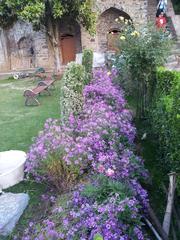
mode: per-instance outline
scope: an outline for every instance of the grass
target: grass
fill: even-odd
[[[43,128],[44,123],[47,118],[59,118],[59,82],[56,83],[56,90],[52,91],[52,96],[47,96],[43,95],[38,98],[41,104],[40,106],[33,106],[25,107],[24,102],[23,91],[29,88],[33,88],[37,83],[32,80],[28,79],[21,79],[17,80],[9,79],[7,80],[0,80],[0,127],[1,131],[0,138],[1,145],[0,146],[0,151],[4,151],[12,149],[22,150],[27,151],[29,147],[32,142],[33,137],[37,136],[38,132]]]
[[[36,107],[31,106],[28,107],[24,106],[24,102],[23,91],[28,88],[31,89],[37,85],[37,82],[35,82],[31,79],[21,79],[17,80],[11,79],[4,80],[0,80],[0,143],[0,151],[5,151],[13,149],[27,151],[29,147],[32,143],[32,139],[37,136],[38,132],[43,128],[44,123],[47,118],[59,118],[59,92],[60,81],[56,81],[56,89],[51,91],[53,95],[49,96],[43,95],[39,97],[41,105]],[[42,210],[43,206],[40,200],[42,194],[47,191],[47,187],[43,184],[38,184],[32,181],[25,181],[18,184],[13,187],[6,190],[6,191],[16,193],[20,193],[24,192],[28,193],[30,197],[30,201],[28,206],[16,227],[11,237],[6,238],[0,237],[1,240],[10,239],[15,235],[24,230],[27,226],[29,221],[33,219],[42,214]]]

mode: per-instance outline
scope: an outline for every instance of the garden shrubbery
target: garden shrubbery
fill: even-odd
[[[82,64],[85,68],[87,74],[86,79],[86,84],[89,83],[92,77],[93,60],[93,50],[89,49],[84,49],[83,51],[82,60]]]
[[[30,228],[26,230],[23,239],[58,239],[85,240],[104,239],[108,240],[123,239],[130,239],[139,240],[146,239],[146,235],[142,232],[141,214],[148,205],[147,193],[140,184],[140,181],[147,178],[147,173],[144,168],[142,159],[137,156],[133,153],[134,145],[133,143],[136,131],[132,123],[132,114],[126,107],[126,102],[123,95],[123,91],[114,85],[112,81],[116,74],[115,70],[108,72],[102,69],[95,72],[93,79],[89,85],[85,86],[83,93],[84,100],[82,110],[75,118],[71,113],[65,124],[61,125],[56,121],[48,120],[47,125],[44,130],[36,140],[29,153],[26,170],[38,178],[42,178],[47,181],[51,181],[54,177],[53,158],[48,159],[49,154],[53,157],[52,153],[56,153],[56,160],[59,153],[59,163],[66,169],[76,178],[86,176],[86,184],[79,185],[73,193],[65,208],[58,206],[58,212],[54,212],[41,224],[37,226],[32,224]],[[46,167],[47,160],[53,170]],[[63,181],[61,175],[59,180]],[[55,169],[59,168],[56,164]],[[61,182],[59,186],[63,186]]]
[[[173,171],[178,172],[178,189],[180,192],[180,176],[179,178],[180,170],[180,159],[179,161],[180,151],[179,139],[180,133],[180,122],[179,124],[180,118],[180,74],[179,72],[164,70],[166,69],[162,68],[157,71],[157,85],[154,97],[154,102],[151,115],[152,115],[152,124],[155,135],[158,137],[160,153],[159,156],[162,162],[163,166],[165,166],[168,172]]]
[[[83,101],[82,91],[85,84],[86,76],[86,72],[84,66],[72,62],[68,64],[67,69],[64,74],[61,80],[61,90],[60,101],[61,119],[65,121],[67,120],[70,115],[71,114],[76,115],[80,113],[82,109]]]
[[[157,30],[154,25],[147,25],[139,27],[137,31],[132,24],[131,20],[121,19],[123,17],[120,17],[119,22],[125,21],[124,27],[120,38],[119,43],[120,54],[118,54],[114,63],[116,67],[121,73],[119,80],[121,85],[124,86],[127,94],[130,93],[136,100],[136,114],[138,118],[143,117],[147,117],[147,114],[149,106],[152,102],[152,96],[156,85],[155,79],[156,67],[162,65],[166,61],[169,51],[171,43],[169,39],[167,34],[160,30]]]

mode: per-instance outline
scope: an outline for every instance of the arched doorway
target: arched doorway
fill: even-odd
[[[33,44],[33,41],[31,37],[22,37],[18,42],[18,53],[20,61],[20,68],[26,69],[31,68],[35,66],[35,56]]]
[[[97,27],[98,46],[98,50],[99,52],[116,51],[117,49],[117,43],[116,45],[119,36],[121,33],[121,29],[123,28],[124,22],[117,22],[116,19],[120,17],[124,17],[123,18],[128,20],[131,19],[129,15],[126,13],[116,8],[112,7],[108,9],[101,14],[98,20]]]
[[[75,37],[72,35],[67,34],[62,36],[61,37],[60,41],[61,47],[62,61],[63,65],[67,64],[67,63],[75,60],[76,54]]]
[[[66,18],[62,20],[60,24],[60,48],[61,54],[62,64],[65,65],[70,62],[75,60],[76,56],[77,53],[81,53],[82,52],[81,37],[81,32],[79,24],[75,21],[71,19],[67,18]]]

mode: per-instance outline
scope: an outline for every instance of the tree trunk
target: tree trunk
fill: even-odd
[[[174,201],[174,196],[176,185],[176,175],[175,173],[171,173],[170,175],[169,173],[169,186],[168,199],[167,203],[166,210],[163,223],[163,230],[167,233],[165,234],[169,235],[169,231],[171,222],[171,218],[172,212]]]
[[[55,65],[55,69],[57,73],[60,72],[61,68],[60,54],[59,47],[58,46],[54,46],[54,53]]]
[[[52,22],[51,18],[48,22],[48,36],[52,47],[54,58],[54,62],[55,70],[57,73],[60,72],[61,68],[60,50],[59,45],[59,26],[58,21]]]
[[[54,33],[55,37],[56,43],[54,47],[55,59],[55,64],[57,72],[60,72],[61,66],[60,53],[59,38],[59,25],[57,21],[55,23],[55,35]]]

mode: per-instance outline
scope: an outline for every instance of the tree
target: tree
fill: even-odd
[[[48,36],[54,52],[56,70],[60,70],[60,56],[58,44],[58,24],[60,20],[64,17],[68,16],[69,18],[77,20],[80,23],[88,30],[90,34],[95,34],[96,13],[92,11],[93,0],[75,0],[71,1],[67,0],[0,0],[0,27],[9,27],[15,20],[21,19],[30,22],[33,26],[35,30],[41,30],[45,31]]]

